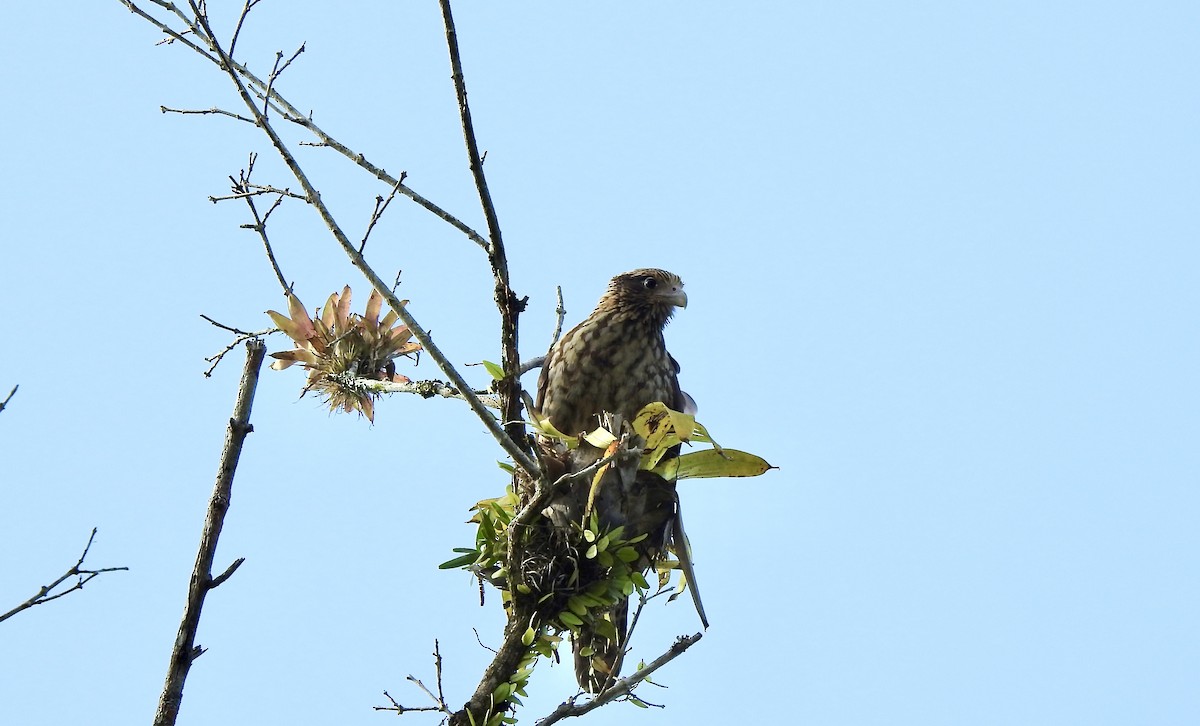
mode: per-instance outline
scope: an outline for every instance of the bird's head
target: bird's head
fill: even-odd
[[[672,315],[676,307],[686,308],[687,298],[682,280],[676,275],[665,270],[648,268],[635,270],[618,275],[610,281],[605,297],[608,302],[617,306],[642,310],[665,323]]]

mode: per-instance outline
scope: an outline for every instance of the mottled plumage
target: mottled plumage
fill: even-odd
[[[682,281],[674,274],[658,269],[641,269],[619,275],[611,280],[607,290],[590,316],[563,336],[547,354],[538,383],[537,408],[560,432],[576,434],[597,428],[597,415],[603,411],[622,414],[628,421],[647,403],[661,401],[678,410],[684,405],[677,378],[678,366],[666,349],[662,331],[677,307],[685,307],[687,300]]]
[[[682,281],[672,273],[656,269],[641,269],[615,276],[591,316],[564,335],[547,354],[538,383],[537,408],[558,430],[571,435],[592,431],[600,424],[599,416],[606,411],[630,420],[647,404],[660,401],[677,410],[689,408],[690,399],[679,390],[678,365],[666,350],[662,331],[677,307],[687,306]],[[650,472],[638,472],[635,460],[631,466],[611,467],[594,506],[604,529],[625,526],[625,538],[648,535],[639,547],[642,554],[641,566],[646,569],[667,544],[678,507],[674,484]],[[573,641],[577,680],[582,688],[596,693],[616,679],[627,626],[628,601],[623,601],[602,616],[611,619],[619,636],[615,643],[596,635],[585,625]],[[558,528],[581,517],[592,482],[583,480],[549,507],[547,513]],[[584,442],[571,455],[565,465],[574,472],[595,462],[604,453]]]

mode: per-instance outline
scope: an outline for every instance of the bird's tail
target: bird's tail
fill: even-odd
[[[585,624],[573,639],[573,648],[576,677],[580,688],[591,693],[598,693],[617,681],[626,637],[628,610],[628,600],[623,600],[605,613],[596,613],[595,617],[602,617],[611,621],[618,637],[614,641],[596,632],[592,626]]]

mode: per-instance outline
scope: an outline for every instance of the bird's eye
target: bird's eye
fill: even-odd
[[[646,289],[654,290],[658,285],[658,281],[652,277],[647,277],[643,279],[643,284]]]

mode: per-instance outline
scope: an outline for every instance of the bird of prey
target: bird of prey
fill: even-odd
[[[663,332],[674,311],[688,303],[682,280],[674,274],[660,269],[640,269],[615,276],[590,316],[559,339],[546,356],[537,386],[536,409],[558,430],[571,436],[589,432],[600,426],[602,414],[614,414],[630,422],[645,405],[658,401],[677,411],[695,407],[678,385],[678,365],[666,349]],[[648,567],[679,528],[675,485],[648,471],[636,471],[636,464],[625,469],[624,481],[605,482],[593,506],[603,528],[624,527],[624,538],[648,535],[642,546],[642,566]],[[576,676],[581,688],[596,693],[616,680],[627,628],[628,600],[599,615],[611,620],[619,637],[615,643],[597,634],[586,624],[573,639]],[[557,528],[581,519],[591,481],[585,478],[546,511]],[[604,451],[583,442],[563,461],[567,471],[579,471],[602,458]]]

